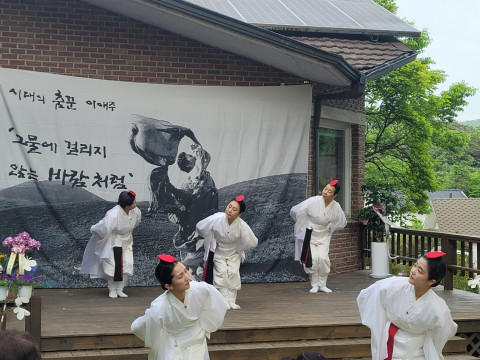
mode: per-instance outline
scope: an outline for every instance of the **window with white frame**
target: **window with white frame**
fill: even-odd
[[[319,123],[318,134],[317,170],[316,168],[318,194],[321,194],[322,189],[333,179],[338,179],[341,189],[335,200],[339,202],[347,217],[350,217],[351,207],[351,145],[352,141],[351,136],[351,125],[347,123],[323,119],[321,118]]]

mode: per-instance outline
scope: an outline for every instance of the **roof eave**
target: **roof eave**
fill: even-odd
[[[417,56],[416,51],[411,53],[403,55],[394,60],[376,67],[369,71],[366,75],[366,82],[369,82],[379,78],[384,75],[393,71],[415,60]]]
[[[355,84],[363,82],[365,76],[338,55],[320,50],[271,31],[260,28],[197,6],[184,1],[172,0],[83,0],[92,4],[154,26],[254,60],[289,73],[309,81],[341,87],[349,87]]]

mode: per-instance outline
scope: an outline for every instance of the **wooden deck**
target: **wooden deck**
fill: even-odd
[[[377,280],[370,278],[368,270],[330,276],[328,283],[333,292],[311,294],[309,283],[288,283],[244,284],[239,292],[237,301],[242,310],[228,310],[224,323],[219,331],[213,334],[210,341],[211,347],[218,345],[218,351],[231,342],[245,346],[252,342],[293,341],[329,339],[341,339],[357,337],[366,342],[362,346],[369,348],[369,330],[361,325],[356,300],[359,291]],[[107,298],[107,288],[75,289],[36,289],[34,295],[41,296],[42,302],[41,325],[42,351],[46,353],[64,351],[118,348],[118,342],[129,348],[140,348],[144,345],[130,333],[130,325],[134,319],[143,314],[153,299],[162,293],[161,287],[137,287],[124,290],[130,297],[113,299]],[[435,291],[446,301],[450,308],[454,319],[459,325],[458,333],[480,332],[480,295],[457,290],[446,291],[440,286]],[[7,328],[22,328],[22,322],[13,317],[14,313],[10,312],[7,318]]]

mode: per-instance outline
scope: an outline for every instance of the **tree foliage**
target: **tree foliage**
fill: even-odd
[[[412,208],[409,208],[402,193],[396,190],[392,185],[387,182],[377,182],[373,181],[362,186],[362,190],[365,201],[365,207],[360,210],[358,214],[359,218],[367,228],[373,230],[374,238],[378,241],[384,238],[385,232],[385,225],[382,219],[378,216],[377,211],[392,221],[400,223],[403,227],[407,221],[413,221],[413,216],[406,215],[411,213]]]
[[[436,163],[431,151],[433,147],[453,152],[466,147],[470,138],[468,134],[448,126],[454,122],[457,115],[467,103],[467,98],[475,94],[475,89],[462,82],[451,85],[448,90],[438,93],[438,85],[446,80],[445,71],[433,69],[435,63],[431,58],[420,58],[367,84],[365,98],[366,96],[365,180],[366,184],[380,182],[388,183],[403,194],[407,202],[418,212],[428,212],[426,191],[435,191],[438,186],[434,170]],[[431,43],[428,33],[425,29],[419,38],[403,38],[402,40],[419,54]],[[392,0],[376,1],[391,11],[396,12],[396,6]]]
[[[458,123],[454,123],[448,126],[455,130],[463,133],[468,136],[470,140],[467,146],[459,151],[450,151],[434,146],[432,152],[435,162],[434,170],[440,187],[446,189],[461,189],[469,198],[480,198],[480,127],[475,128]]]

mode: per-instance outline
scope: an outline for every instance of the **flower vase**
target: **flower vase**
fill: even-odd
[[[4,301],[7,297],[8,296],[9,288],[4,286],[1,286],[0,289],[0,301]]]
[[[18,290],[17,296],[20,297],[27,298],[25,299],[30,299],[32,294],[33,288],[33,286],[20,286]]]

